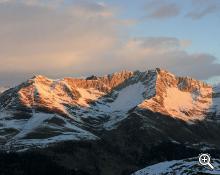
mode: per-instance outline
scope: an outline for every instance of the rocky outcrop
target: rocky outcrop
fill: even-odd
[[[29,109],[33,108],[38,109],[42,109],[51,112],[62,114],[68,116],[68,112],[66,106],[89,106],[90,103],[97,102],[106,97],[113,96],[112,92],[119,92],[126,87],[139,82],[143,83],[146,89],[143,95],[145,99],[141,104],[137,104],[140,109],[146,109],[161,113],[186,120],[203,119],[204,113],[208,111],[212,104],[212,87],[200,81],[185,77],[177,77],[166,71],[158,69],[142,72],[137,71],[135,72],[123,71],[118,73],[114,73],[106,76],[86,79],[66,78],[59,80],[52,80],[40,75],[35,77],[20,85],[3,93],[0,98],[0,105],[2,109],[18,108],[23,107]]]
[[[157,112],[187,121],[194,120],[203,120],[206,114],[212,106],[212,87],[203,82],[186,77],[177,77],[172,74],[168,72],[163,70],[157,69],[157,77],[155,83],[155,95],[151,98],[146,100],[138,106],[141,109],[147,109],[152,111]]]
[[[176,160],[198,155],[198,153],[205,149],[219,152],[219,135],[220,129],[218,119],[220,108],[220,88],[214,88],[200,81],[187,77],[178,77],[164,70],[156,69],[143,72],[137,71],[133,72],[125,71],[100,77],[94,76],[85,79],[67,78],[56,80],[52,80],[44,76],[36,76],[23,83],[0,94],[0,149],[15,151],[34,148],[35,153],[36,147],[45,148],[40,150],[40,154],[44,154],[74,173],[83,174],[119,174],[130,174],[148,165],[168,160]],[[18,156],[17,163],[18,170],[22,162]],[[4,168],[7,163],[3,159],[2,164]],[[30,161],[33,165],[38,165],[39,161],[35,163]],[[29,158],[36,157],[28,155]]]

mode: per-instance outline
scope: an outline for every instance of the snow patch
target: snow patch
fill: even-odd
[[[155,175],[170,174],[187,175],[192,174],[207,173],[219,175],[220,173],[220,167],[219,160],[214,158],[212,163],[215,168],[214,170],[210,170],[209,168],[199,165],[197,158],[189,158],[191,159],[177,160],[167,161],[152,165],[147,167],[132,174],[133,175]]]
[[[25,136],[32,131],[33,131],[40,126],[41,126],[44,121],[53,117],[54,117],[54,114],[37,113],[33,113],[31,118],[26,122],[25,123],[23,127],[19,133],[20,134],[17,134],[14,138],[13,136],[12,141],[13,139],[17,139],[21,138]]]
[[[141,103],[144,99],[143,93],[146,91],[146,87],[142,82],[138,82],[138,83],[133,84],[126,87],[119,91],[118,90],[118,95],[116,99],[111,103],[107,103],[108,108],[103,108],[103,111],[111,112],[115,111],[126,112],[136,106]]]

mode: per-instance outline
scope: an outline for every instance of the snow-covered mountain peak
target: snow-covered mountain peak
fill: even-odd
[[[0,94],[4,92],[4,91],[8,89],[9,88],[4,87],[0,87]]]
[[[46,76],[38,74],[39,75],[35,75],[30,79],[37,80],[44,79],[48,79]]]
[[[132,75],[135,73],[133,71],[125,70],[121,70],[123,71],[115,72],[111,74],[105,75],[109,77],[115,77],[113,76],[119,77]]]
[[[0,105],[6,109],[19,109],[21,106],[29,109],[33,108],[69,116],[69,115],[73,115],[69,112],[69,108],[75,107],[92,108],[96,110],[106,112],[106,111],[113,112],[114,111],[125,112],[137,106],[140,109],[145,109],[164,114],[184,120],[192,120],[203,119],[205,115],[212,105],[212,87],[200,81],[187,77],[178,77],[167,71],[157,68],[143,72],[137,71],[133,72],[129,71],[123,71],[107,75],[108,76],[98,77],[94,76],[86,79],[72,78],[65,78],[61,80],[53,80],[41,75],[35,76],[24,83],[2,94],[0,100]],[[94,104],[98,105],[91,107]]]
[[[212,162],[213,166],[214,164],[215,169],[213,170],[208,167],[203,166],[198,163],[198,158],[196,157],[194,158],[190,158],[181,160],[177,160],[167,161],[159,163],[149,166],[134,173],[131,175],[149,175],[176,174],[186,175],[203,174],[211,175],[212,174],[220,174],[220,163],[219,159],[213,159]]]
[[[138,106],[142,109],[149,109],[154,112],[158,112],[167,115],[187,121],[192,120],[190,121],[197,120],[202,120],[213,104],[212,99],[212,95],[213,91],[211,86],[207,84],[197,80],[187,77],[178,77],[164,70],[156,69],[157,74],[156,75],[157,77],[155,81],[155,95],[151,98],[146,100]]]
[[[209,116],[219,116],[218,110],[220,105],[216,105],[219,99],[219,94],[213,91],[212,87],[200,81],[187,77],[178,77],[167,71],[158,68],[144,72],[136,71],[132,72],[126,71],[115,73],[100,77],[96,76],[92,76],[85,79],[81,78],[65,78],[58,80],[53,80],[41,75],[36,76],[19,85],[0,94],[0,124],[7,120],[7,124],[1,125],[3,130],[12,128],[16,131],[11,133],[6,133],[8,138],[21,139],[32,138],[32,135],[44,133],[45,126],[56,137],[53,139],[57,140],[57,133],[62,134],[78,135],[78,132],[69,134],[68,130],[79,126],[83,128],[89,128],[93,130],[110,130],[117,127],[121,121],[132,115],[137,114],[144,117],[149,111],[170,117],[192,122],[196,120],[202,120]],[[90,133],[79,130],[81,132],[90,138],[96,138]],[[61,137],[59,138],[66,139],[66,137]]]
[[[35,84],[44,85],[45,84],[46,85],[52,83],[54,81],[56,81],[48,78],[48,77],[41,75],[37,75],[33,76],[31,79],[30,78],[27,82]]]

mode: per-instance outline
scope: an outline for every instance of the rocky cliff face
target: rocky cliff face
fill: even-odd
[[[140,108],[146,108],[156,112],[160,112],[164,114],[168,114],[174,117],[182,118],[184,120],[198,118],[198,119],[203,116],[204,112],[208,110],[212,104],[212,87],[202,82],[186,77],[176,77],[172,74],[163,70],[158,69],[145,72],[135,72],[123,71],[119,73],[116,73],[102,77],[98,77],[95,79],[83,79],[65,78],[61,80],[52,80],[42,76],[36,76],[15,88],[9,90],[1,95],[1,99],[0,104],[2,109],[10,109],[23,107],[47,110],[51,112],[69,115],[65,106],[89,106],[89,103],[98,101],[112,94],[117,91],[119,92],[130,85],[133,85],[139,82],[144,85],[144,92],[141,92],[145,99],[142,103],[138,104]],[[129,91],[127,95],[129,99]]]
[[[200,81],[191,78],[185,77],[177,77],[172,74],[168,72],[163,70],[157,69],[157,71],[154,89],[155,89],[154,96],[148,99],[144,100],[138,107],[142,109],[147,109],[152,111],[157,112],[177,118],[185,121],[196,120],[203,120],[212,105],[212,96],[213,92],[212,87]]]
[[[46,144],[64,140],[95,139],[99,139],[100,135],[96,133],[102,130],[107,131],[117,128],[127,117],[135,114],[148,115],[150,112],[159,114],[189,123],[194,123],[197,121],[210,120],[214,121],[218,119],[219,112],[219,95],[212,87],[200,81],[187,77],[178,77],[164,70],[158,69],[143,72],[135,71],[137,72],[124,71],[100,77],[93,76],[85,79],[70,78],[66,78],[59,80],[52,80],[43,76],[36,76],[17,86],[6,91],[0,95],[0,135],[10,141],[12,140],[23,144],[38,143]]]
[[[92,80],[69,78],[65,78],[61,80],[52,80],[40,75],[36,76],[29,80],[16,87],[9,90],[3,94],[1,96],[0,104],[2,109],[19,109],[21,106],[32,109],[31,108],[48,110],[48,112],[52,112],[56,113],[67,114],[65,107],[66,104],[71,106],[76,105],[83,106],[86,104],[80,103],[79,99],[84,96],[88,94],[87,98],[88,102],[93,102],[91,101],[96,100],[100,97],[105,95],[109,93],[116,87],[132,76],[134,72],[122,71],[122,72],[102,77],[98,77],[96,80]]]

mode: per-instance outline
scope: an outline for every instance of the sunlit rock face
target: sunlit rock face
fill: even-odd
[[[100,77],[92,76],[84,79],[76,78],[67,78],[55,80],[50,79],[44,76],[38,75],[15,87],[7,90],[0,95],[0,135],[8,140],[15,140],[26,144],[39,143],[46,144],[64,140],[99,139],[97,132],[102,131],[109,131],[115,129],[126,119],[130,116],[141,113],[142,117],[147,119],[150,111],[152,113],[151,118],[157,114],[165,116],[169,119],[175,119],[192,124],[201,121],[210,120],[215,121],[219,115],[219,91],[200,81],[187,77],[178,77],[166,71],[157,68],[143,72],[137,71],[133,72],[127,71],[123,71]]]
[[[185,121],[200,120],[204,119],[204,118],[211,107],[213,103],[212,102],[212,96],[213,92],[212,87],[200,81],[198,81],[188,77],[177,77],[172,74],[168,72],[163,70],[157,69],[156,77],[154,82],[155,86],[154,85],[155,91],[154,96],[148,99],[144,100],[138,107],[142,109],[148,109],[152,111],[157,112],[177,118]]]
[[[103,96],[109,93],[116,87],[123,83],[126,80],[133,76],[133,72],[126,71],[122,71],[122,72],[109,75],[99,78],[95,80],[90,80],[70,78],[65,78],[61,80],[52,80],[40,75],[36,76],[20,85],[8,91],[4,94],[2,94],[2,99],[6,97],[6,100],[2,100],[0,103],[2,107],[6,107],[6,109],[15,107],[16,102],[20,107],[20,105],[28,108],[39,108],[56,112],[67,114],[65,107],[65,105],[71,105],[88,106],[88,102],[94,101]]]
[[[135,71],[137,72],[124,71],[100,77],[84,79],[66,78],[59,80],[52,80],[40,75],[36,76],[20,85],[2,94],[0,103],[1,108],[8,109],[20,108],[21,106],[28,109],[41,109],[67,116],[71,115],[68,110],[68,107],[89,107],[93,104],[97,103],[96,107],[98,111],[127,111],[136,106],[141,109],[146,109],[164,114],[187,121],[188,120],[202,120],[207,113],[214,112],[216,105],[212,103],[217,100],[213,100],[213,92],[212,87],[200,81],[198,81],[188,77],[178,77],[166,71],[158,69],[143,72]],[[214,93],[214,98],[218,98],[218,93]],[[113,102],[119,102],[116,104]]]

